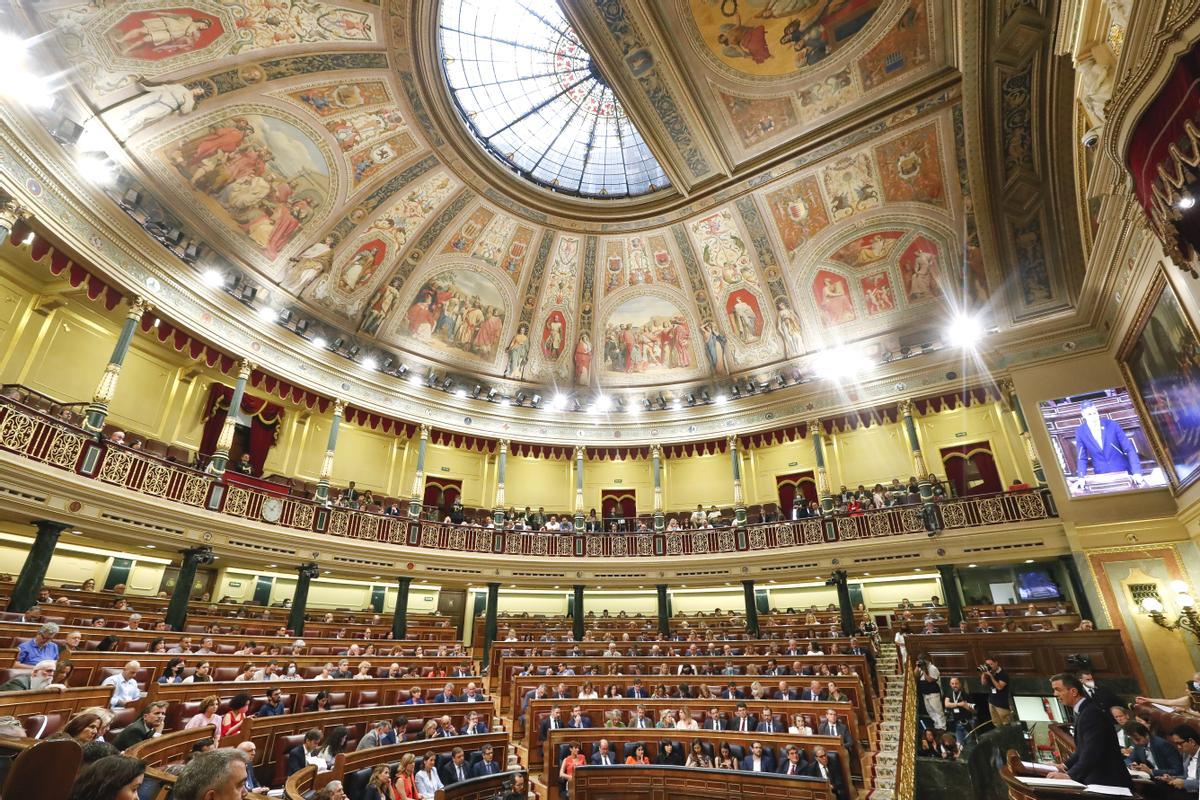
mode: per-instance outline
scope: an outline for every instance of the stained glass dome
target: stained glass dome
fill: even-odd
[[[442,0],[439,28],[442,61],[451,94],[466,125],[488,152],[525,178],[559,192],[585,197],[620,198],[647,194],[669,185],[668,179],[555,0]]]

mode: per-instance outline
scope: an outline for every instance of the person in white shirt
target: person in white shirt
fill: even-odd
[[[145,695],[135,678],[136,674],[141,669],[139,661],[129,661],[124,665],[121,673],[110,676],[102,681],[101,686],[112,687],[112,695],[109,702],[110,708],[121,708],[140,699]]]
[[[793,714],[792,724],[788,728],[788,734],[807,736],[813,735],[813,730],[804,716],[800,714]]]
[[[122,629],[127,630],[141,630],[140,623],[142,618],[140,614],[134,613],[129,616],[129,623]]]
[[[435,768],[436,755],[432,750],[425,754],[421,769],[416,773],[415,784],[419,800],[435,800],[438,791],[444,788],[443,783]]]

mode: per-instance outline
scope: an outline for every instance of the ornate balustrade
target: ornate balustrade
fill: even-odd
[[[868,511],[856,516],[834,516],[701,530],[621,533],[559,533],[501,530],[447,524],[329,506],[307,500],[220,481],[198,470],[102,440],[98,441],[80,429],[7,398],[0,398],[0,450],[135,492],[252,521],[324,535],[450,551],[546,558],[649,558],[776,550],[928,532],[927,522],[942,530],[1038,521],[1058,516],[1048,490],[963,497],[946,500],[925,509],[916,505]]]

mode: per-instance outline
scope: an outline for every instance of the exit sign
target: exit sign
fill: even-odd
[[[798,462],[796,461],[792,461],[794,462],[789,462],[787,466],[792,467],[798,466]]]
[[[439,468],[441,472],[449,473],[451,471],[449,467],[447,466],[443,466]]]
[[[619,478],[615,478],[613,482],[618,485],[623,484],[623,479]]]

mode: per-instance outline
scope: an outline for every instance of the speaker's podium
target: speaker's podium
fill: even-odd
[[[1049,765],[1037,764],[1022,761],[1017,751],[1009,749],[1007,755],[1006,762],[999,773],[1007,788],[1010,800],[1066,800],[1070,798],[1097,798],[1114,797],[1141,798],[1148,800],[1165,797],[1162,785],[1149,780],[1134,780],[1133,790],[1122,787],[1083,784],[1075,781],[1052,779],[1046,776],[1053,770]]]

